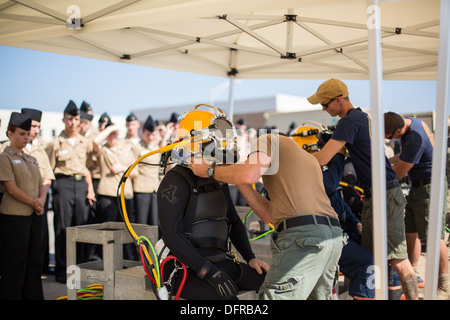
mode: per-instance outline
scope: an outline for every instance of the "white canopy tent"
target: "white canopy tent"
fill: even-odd
[[[333,77],[344,79],[370,79],[373,132],[372,155],[373,159],[374,209],[376,220],[375,263],[380,273],[376,294],[378,299],[387,299],[385,257],[385,201],[383,155],[383,120],[381,80],[438,80],[437,124],[434,155],[430,235],[439,228],[442,209],[446,131],[448,110],[449,66],[449,0],[395,0],[387,1],[343,0],[118,0],[0,0],[0,45],[4,45],[175,70],[221,76],[230,78],[230,117],[233,113],[233,78],[278,78],[327,79]],[[428,243],[427,279],[426,298],[434,299],[437,268],[437,238],[431,236]]]

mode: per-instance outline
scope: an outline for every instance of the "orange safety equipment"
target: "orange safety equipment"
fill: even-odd
[[[238,161],[237,135],[233,123],[227,118],[226,113],[219,108],[204,104],[199,104],[181,115],[179,119],[179,126],[173,142],[194,138],[192,142],[181,147],[172,149],[171,160],[177,163],[186,162],[187,158],[192,156],[207,159],[218,164],[232,164]],[[202,106],[213,109],[215,113],[197,109]]]
[[[319,151],[318,142],[318,135],[320,131],[317,127],[307,126],[302,126],[295,129],[295,133],[291,134],[291,136],[296,143],[306,151],[311,152]]]

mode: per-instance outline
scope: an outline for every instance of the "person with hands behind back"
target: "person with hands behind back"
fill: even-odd
[[[10,118],[7,133],[10,143],[0,155],[0,180],[6,189],[0,207],[0,245],[2,252],[2,258],[0,262],[0,299],[27,300],[43,300],[43,292],[41,278],[41,265],[42,217],[46,194],[36,158],[22,152],[30,140],[31,119],[21,113],[13,112]]]

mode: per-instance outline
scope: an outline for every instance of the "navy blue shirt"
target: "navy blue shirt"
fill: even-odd
[[[414,166],[409,170],[408,175],[411,181],[417,181],[425,179],[431,179],[432,165],[433,143],[430,139],[432,134],[427,125],[420,120],[415,118],[406,118],[411,120],[411,124],[408,130],[401,139],[401,144],[402,150],[399,159],[409,163],[414,163]]]
[[[349,225],[353,227],[357,226],[355,225],[360,222],[354,214],[349,206],[344,200],[339,189],[338,189],[344,170],[345,162],[345,158],[343,154],[337,153],[329,162],[327,165],[327,170],[323,171],[323,178],[325,190],[330,200],[332,206],[335,210],[338,215],[340,221]]]
[[[344,118],[340,119],[335,129],[331,138],[332,139],[346,142],[345,146],[350,154],[354,168],[364,188],[371,188],[372,177],[371,176],[371,140],[369,120],[368,115],[359,108],[353,108],[349,110]],[[386,181],[396,180],[396,175],[391,166],[389,160],[385,156],[386,176]]]

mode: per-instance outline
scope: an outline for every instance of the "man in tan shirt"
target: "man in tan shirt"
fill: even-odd
[[[80,113],[74,102],[70,101],[64,111],[63,121],[65,125],[65,129],[46,148],[47,153],[56,178],[52,185],[53,195],[54,220],[55,236],[55,277],[57,281],[66,283],[66,227],[82,225],[87,223],[89,211],[89,203],[96,201],[90,173],[86,166],[87,158],[87,154],[92,150],[92,146],[85,137],[81,136],[78,132],[80,120]],[[86,261],[80,244],[79,254],[77,256],[80,262]]]
[[[197,176],[208,177],[224,182],[237,185],[248,204],[265,223],[273,223],[276,232],[272,233],[271,243],[272,253],[272,261],[264,283],[258,293],[260,299],[329,299],[338,273],[337,267],[342,247],[342,233],[336,214],[331,205],[324,188],[321,168],[316,159],[301,148],[291,139],[285,136],[271,133],[260,136],[252,148],[248,158],[244,163],[214,167],[205,162],[200,163],[196,158],[190,166]],[[269,194],[270,201],[260,195],[251,186],[261,178]]]
[[[146,158],[138,165],[136,169],[139,174],[133,180],[134,202],[136,214],[136,223],[154,225],[158,225],[157,193],[156,192],[160,183],[159,174],[159,164],[161,156],[159,153]],[[143,126],[141,142],[133,146],[134,157],[137,159],[146,154],[159,148],[159,139],[155,124],[151,116],[149,116]]]

